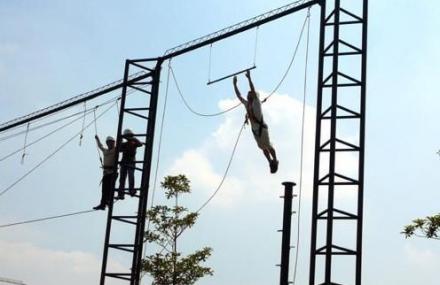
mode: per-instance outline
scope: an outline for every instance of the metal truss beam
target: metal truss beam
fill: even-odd
[[[314,170],[313,198],[309,285],[355,284],[361,285],[364,181],[366,79],[368,0],[327,0],[321,2],[321,19],[319,53],[317,110]],[[350,155],[356,162],[356,167],[348,170],[341,161],[344,155]],[[356,199],[341,198],[341,191],[354,191]],[[341,129],[353,131],[355,133],[344,139]]]
[[[214,43],[251,29],[286,16],[311,6],[319,3],[321,0],[300,0],[265,13],[217,31],[208,35],[196,39],[167,50],[162,58],[166,60]]]

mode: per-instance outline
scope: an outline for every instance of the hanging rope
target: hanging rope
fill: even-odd
[[[193,109],[188,103],[183,95],[183,94],[178,83],[172,67],[170,67],[171,73],[172,76],[177,90],[185,106],[193,113],[199,116],[206,117],[212,117],[221,115],[226,113],[238,107],[241,103],[237,105],[220,112],[208,114],[209,113],[201,113]]]
[[[254,52],[253,63],[253,67],[256,67],[257,55],[258,44],[259,30],[259,26],[256,27],[255,39]]]
[[[21,163],[22,165],[24,164],[24,160],[26,155],[26,148],[28,135],[29,131],[30,123],[27,123],[26,132],[24,142],[23,151],[21,159]]]
[[[84,110],[83,119],[82,126],[80,134],[79,142],[79,146],[83,145],[82,144],[83,134],[85,124],[86,112],[86,102],[84,102]]]
[[[60,146],[53,152],[46,157],[36,165],[10,185],[4,189],[0,191],[0,196],[4,195],[6,193],[33,172],[40,167],[57,153],[61,150],[72,141],[85,130],[91,126],[94,122],[93,121],[88,124],[79,132],[70,138]],[[105,110],[99,115],[97,116],[97,120],[98,119],[111,109],[114,106],[111,106]]]
[[[303,184],[303,174],[304,152],[304,147],[305,141],[304,137],[305,131],[306,104],[307,100],[307,85],[308,63],[309,52],[310,32],[310,6],[307,13],[308,20],[307,24],[306,47],[305,63],[304,74],[303,97],[303,103],[301,125],[301,134],[300,157],[300,170],[299,187],[298,200],[297,223],[297,227],[296,248],[294,260],[293,273],[293,285],[295,285],[296,281],[298,264],[299,252],[300,241],[301,209],[302,194]]]
[[[98,107],[95,107],[93,110],[94,121],[95,137],[99,136],[98,135],[97,120],[96,115],[96,111]],[[99,159],[101,166],[102,168],[103,166],[103,159],[102,159],[100,150],[97,144],[95,144],[97,151]]]
[[[235,109],[241,105],[241,103],[237,103],[237,104],[223,111],[218,112],[214,113],[202,113],[195,110],[191,107],[183,94],[181,90],[175,74],[173,69],[171,66],[171,74],[173,78],[175,85],[179,95],[187,109],[194,114],[198,116],[205,117],[213,117],[225,114]],[[297,52],[300,44],[302,40],[304,31],[307,23],[309,19],[309,15],[307,15],[301,28],[300,35],[293,54],[288,66],[286,70],[281,79],[274,89],[270,92],[268,96],[261,101],[264,103],[272,96],[277,92],[286,78],[290,71],[296,58]]]
[[[213,46],[211,42],[209,49],[209,59],[208,74],[208,82],[212,81],[211,80],[211,76],[212,60],[212,50]]]

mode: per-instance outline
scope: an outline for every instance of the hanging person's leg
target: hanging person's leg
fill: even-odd
[[[272,160],[271,159],[270,153],[267,149],[262,149],[263,152],[265,156],[269,163],[270,165]]]
[[[277,159],[276,153],[275,149],[271,146],[270,146],[268,151],[269,151],[272,157],[271,166],[271,173],[276,173],[278,169],[279,161]]]

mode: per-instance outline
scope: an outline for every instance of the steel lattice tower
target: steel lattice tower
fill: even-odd
[[[361,284],[362,246],[364,177],[365,125],[366,77],[368,0],[332,0],[330,1],[321,1],[321,13],[318,84],[313,199],[312,229],[309,285],[322,284]]]

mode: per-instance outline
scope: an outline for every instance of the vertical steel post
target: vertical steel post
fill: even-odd
[[[362,43],[362,57],[361,80],[361,104],[360,108],[361,112],[360,127],[360,141],[359,164],[359,171],[358,176],[359,182],[358,205],[358,210],[357,214],[358,218],[357,225],[358,230],[357,235],[356,249],[358,254],[356,262],[356,285],[361,285],[362,267],[362,242],[363,220],[364,192],[364,171],[365,149],[365,145],[366,103],[367,62],[368,15],[368,0],[363,0],[363,10]]]
[[[284,201],[283,220],[282,239],[281,254],[280,277],[280,285],[289,285],[289,268],[290,248],[291,226],[292,206],[293,192],[293,188],[296,184],[292,182],[283,182],[282,185],[284,185],[284,195],[283,197]]]
[[[315,146],[314,169],[314,186],[312,210],[311,244],[310,251],[310,256],[309,285],[315,285],[316,257],[315,253],[317,246],[317,224],[318,220],[317,215],[318,211],[319,191],[318,192],[315,186],[319,184],[320,170],[320,158],[319,151],[321,143],[321,124],[322,102],[323,92],[322,83],[324,80],[324,60],[325,38],[326,0],[320,2],[321,9],[320,14],[320,25],[319,48],[318,77],[316,116]]]

